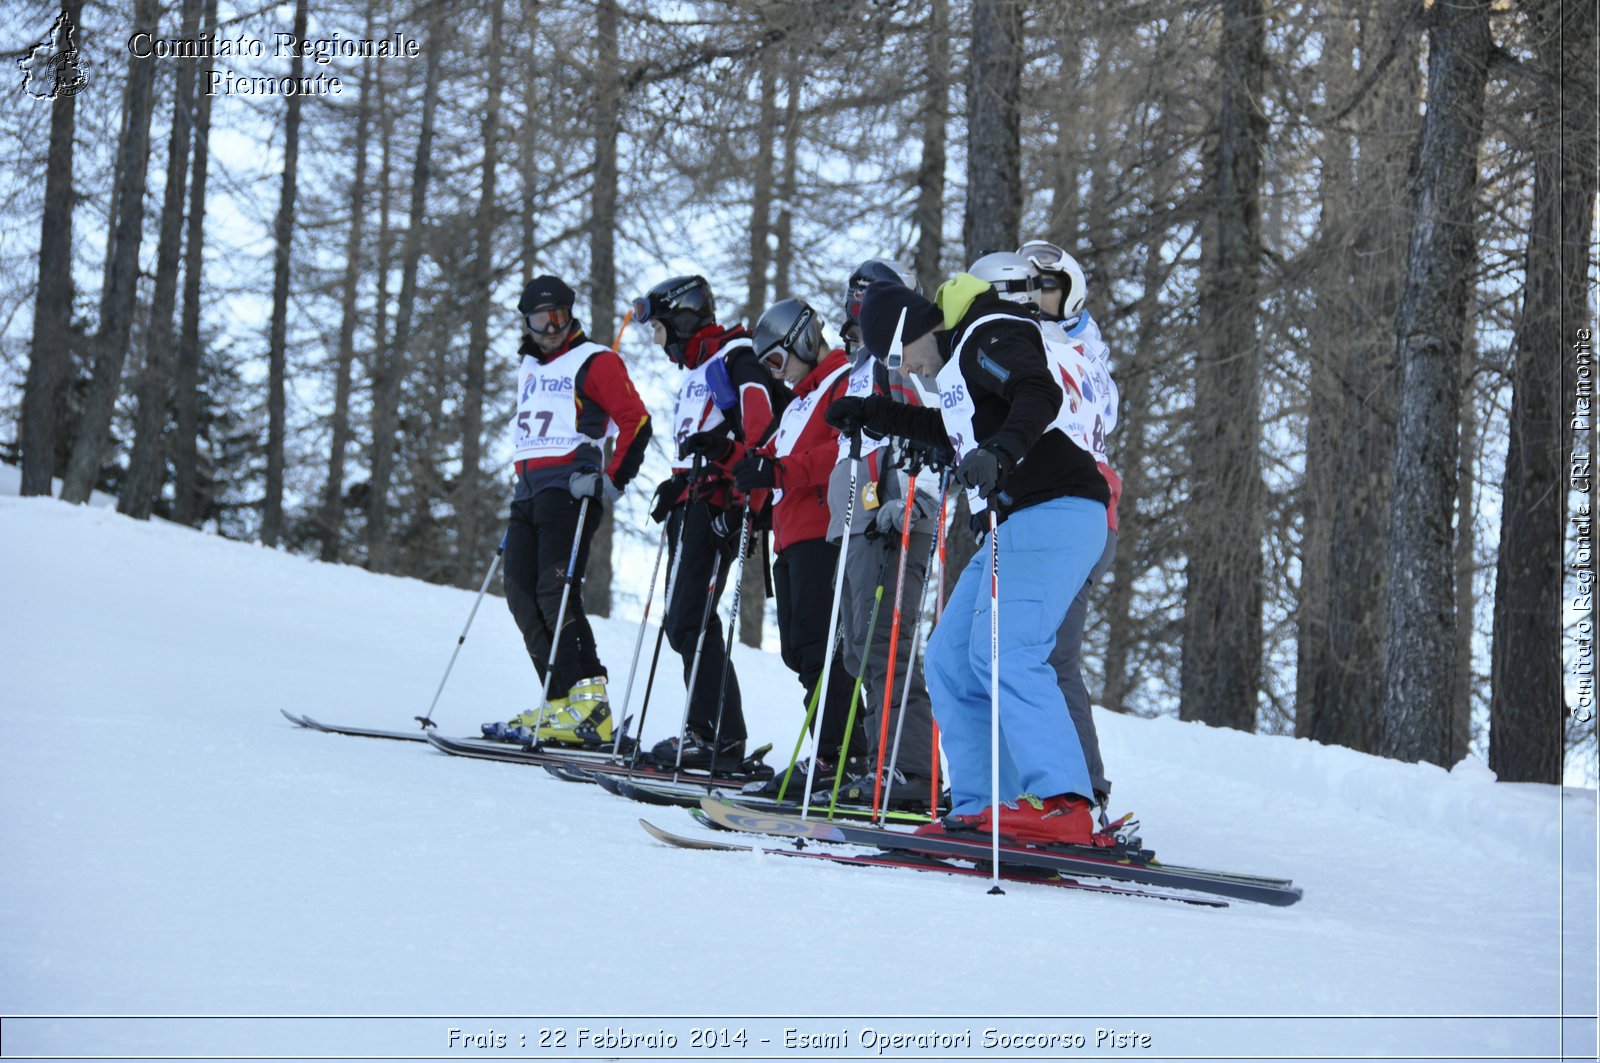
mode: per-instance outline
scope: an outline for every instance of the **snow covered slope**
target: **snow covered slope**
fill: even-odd
[[[343,722],[403,728],[429,703],[473,594],[309,561],[168,525],[42,499],[0,499],[0,1015],[1082,1016],[1088,1029],[1157,1016],[1500,1016],[1408,1026],[1425,1051],[1466,1054],[1552,1052],[1558,1023],[1510,1018],[1595,1012],[1595,793],[1495,783],[1481,764],[1446,773],[1283,738],[1251,736],[1165,720],[1100,719],[1118,806],[1139,812],[1146,841],[1170,861],[1294,876],[1307,898],[1289,910],[1240,904],[1218,911],[1019,885],[994,898],[978,883],[933,875],[800,864],[772,856],[686,852],[660,847],[637,827],[640,815],[684,833],[699,830],[680,810],[645,808],[525,767],[454,760],[415,745],[312,734],[284,722],[280,706]],[[436,715],[446,733],[469,733],[528,704],[538,691],[509,613],[493,598],[481,610]],[[1322,1054],[1371,1052],[1368,1024],[1303,1020],[1168,1020],[1155,1055],[1241,1051],[1260,1059],[1316,1035]],[[801,721],[799,685],[775,657],[742,649],[736,658],[755,735],[788,755]],[[129,1052],[127,1025],[6,1020],[6,1052]],[[598,637],[620,698],[637,625],[597,621]],[[646,739],[673,731],[681,705],[681,681],[664,665]],[[1568,1050],[1593,1057],[1593,1021],[1567,1026]]]

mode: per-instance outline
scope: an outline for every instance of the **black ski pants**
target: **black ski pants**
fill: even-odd
[[[553,632],[561,606],[566,571],[578,529],[579,502],[562,487],[547,489],[511,504],[504,556],[504,584],[508,605],[524,638],[525,645],[541,681],[550,659]],[[565,697],[569,689],[581,679],[607,675],[598,658],[593,633],[583,608],[582,583],[588,557],[589,546],[602,515],[601,504],[591,500],[585,519],[574,574],[549,683],[550,698]]]
[[[797,674],[803,690],[802,713],[808,708],[831,650],[835,659],[829,673],[829,686],[818,712],[822,719],[817,744],[823,758],[835,759],[842,744],[854,682],[842,658],[826,641],[831,617],[839,544],[819,538],[790,544],[777,554],[773,568],[781,651],[785,664]],[[860,711],[849,749],[850,756],[866,754]],[[814,719],[812,733],[819,733]]]
[[[697,644],[701,645],[699,666],[689,704],[687,726],[708,741],[717,731],[718,702],[726,663],[727,683],[723,698],[720,734],[724,741],[747,739],[739,682],[729,660],[717,607],[737,551],[741,510],[728,511],[699,500],[680,503],[668,518],[669,549],[682,552],[682,560],[677,562],[676,584],[663,620],[668,644],[680,655],[686,689],[694,663]],[[760,603],[744,603],[745,608],[761,608]],[[713,522],[727,531],[722,535]]]

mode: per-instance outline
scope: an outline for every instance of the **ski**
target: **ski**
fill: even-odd
[[[594,781],[609,792],[644,804],[683,807],[699,812],[700,800],[709,793],[704,782],[684,781],[673,783],[669,780],[649,781],[606,775],[602,772],[591,772]],[[797,802],[778,802],[775,798],[743,793],[728,796],[737,801],[741,807],[755,811],[769,811],[787,815],[800,816],[803,810]],[[867,821],[873,818],[871,807],[851,804],[840,804],[833,809],[835,816],[856,821]],[[887,815],[890,822],[917,825],[930,821],[926,814],[890,810]],[[828,806],[825,802],[811,805],[810,815],[828,816]]]
[[[441,736],[430,732],[426,738],[437,750],[453,756],[535,766],[553,765],[579,769],[585,772],[651,780],[673,780],[673,771],[643,765],[633,767],[617,762],[607,753],[582,749],[538,750],[502,743],[465,741]],[[703,787],[708,782],[737,789],[741,785],[754,780],[751,775],[711,776],[686,769],[677,774],[677,779],[694,779]],[[581,779],[564,777],[566,781],[589,781]]]
[[[281,713],[292,722],[302,727],[320,732],[381,739],[420,742],[426,741],[426,732],[420,730],[403,732],[352,726],[324,724],[307,715],[296,715],[280,708]]]
[[[1275,906],[1293,905],[1304,896],[1301,889],[1284,880],[1160,864],[1148,851],[1100,850],[1085,847],[1071,851],[1004,844],[1000,846],[1001,870],[1018,867],[1040,868],[1069,874],[1101,877],[1153,886],[1184,889]],[[938,857],[988,862],[993,852],[987,835],[975,835],[971,841],[946,835],[921,836],[875,827],[750,810],[709,796],[701,798],[701,809],[718,825],[737,831],[830,842],[872,846],[893,851],[910,851]]]
[[[981,867],[914,853],[850,853],[825,848],[797,849],[791,847],[733,843],[677,835],[641,819],[640,825],[657,840],[676,848],[724,852],[746,852],[759,851],[779,856],[815,860],[842,865],[886,868],[940,873],[991,880],[991,871]],[[1173,901],[1205,907],[1226,908],[1228,902],[1217,899],[1165,894],[1133,887],[1079,881],[1054,870],[1022,868],[1003,870],[1000,877],[1003,881],[1083,890],[1097,893]]]

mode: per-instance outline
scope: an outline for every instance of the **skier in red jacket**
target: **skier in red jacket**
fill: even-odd
[[[504,547],[504,577],[507,603],[523,635],[528,654],[541,675],[549,668],[548,690],[556,696],[509,721],[483,724],[485,736],[566,744],[597,744],[611,741],[612,724],[605,684],[606,676],[582,602],[582,582],[590,543],[606,502],[614,503],[640,468],[651,433],[650,417],[617,353],[588,339],[572,313],[575,293],[561,279],[546,275],[531,280],[518,302],[523,321],[516,413],[512,425],[517,482]],[[563,587],[574,541],[579,546],[570,589]],[[616,440],[613,459],[601,469],[606,439]],[[556,630],[565,590],[566,603],[557,646]],[[584,498],[589,500],[581,532],[577,523]]]
[[[733,467],[737,488],[749,494],[772,490],[771,518],[776,556],[773,569],[782,659],[798,676],[804,692],[802,706],[808,706],[832,648],[826,643],[840,545],[827,539],[829,522],[828,483],[839,455],[839,433],[822,415],[831,403],[845,394],[850,363],[843,349],[829,350],[823,338],[821,316],[805,302],[788,298],[763,313],[754,333],[755,351],[767,371],[793,388],[793,397],[784,410],[770,439]],[[820,713],[823,721],[817,737],[817,786],[833,780],[832,756],[841,748],[851,688],[850,677],[841,660],[834,660]]]

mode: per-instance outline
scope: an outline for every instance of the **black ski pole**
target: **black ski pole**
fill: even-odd
[[[644,729],[667,624],[671,622],[673,605],[676,599],[679,571],[684,550],[683,536],[689,509],[695,501],[703,457],[697,453],[693,460],[683,503],[676,507],[677,526],[676,541],[672,549],[672,559],[669,565],[661,622],[654,648],[641,707],[637,742],[629,762],[630,767],[636,767],[643,747]]]
[[[714,726],[711,760],[708,771],[714,780],[715,775],[725,703],[729,680],[732,671],[731,660],[740,615],[743,576],[751,526],[751,512],[748,496],[743,507],[738,557],[736,565],[730,616]],[[707,783],[708,792],[714,787],[709,779]]]

